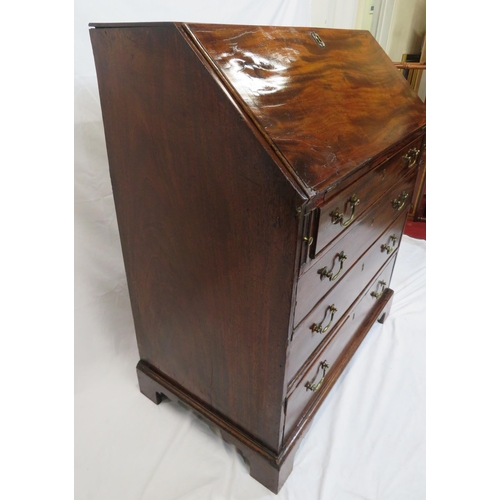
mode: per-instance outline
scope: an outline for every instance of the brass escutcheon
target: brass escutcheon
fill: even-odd
[[[326,46],[322,39],[321,38],[316,32],[312,31],[310,33],[311,36],[318,45],[319,47],[323,48]]]

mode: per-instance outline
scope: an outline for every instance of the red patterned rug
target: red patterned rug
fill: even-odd
[[[421,239],[426,240],[426,222],[419,222],[407,221],[404,231],[404,234],[417,239]]]

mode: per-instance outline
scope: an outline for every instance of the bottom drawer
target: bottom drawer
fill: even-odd
[[[294,386],[286,402],[285,441],[290,433],[300,421],[303,414],[316,398],[325,391],[330,377],[336,372],[335,367],[342,359],[343,352],[362,324],[365,318],[375,306],[376,300],[382,296],[382,292],[389,285],[395,261],[395,256],[393,256],[367,289],[366,293],[354,304],[342,326],[328,344],[311,365],[310,369],[306,373]]]

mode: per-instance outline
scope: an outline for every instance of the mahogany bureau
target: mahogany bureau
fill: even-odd
[[[92,24],[90,31],[97,72],[111,179],[140,357],[137,368],[140,390],[158,405],[163,397],[187,404],[222,433],[248,460],[252,477],[277,493],[292,470],[294,454],[313,416],[375,321],[384,322],[393,296],[390,281],[419,169],[423,167],[425,144],[425,107],[368,31],[171,23],[141,23],[137,24]]]

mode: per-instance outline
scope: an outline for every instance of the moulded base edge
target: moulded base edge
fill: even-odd
[[[220,430],[222,438],[227,442],[234,445],[250,466],[250,475],[272,492],[277,494],[290,474],[293,468],[294,457],[300,443],[317,410],[340,374],[371,327],[376,320],[383,322],[388,314],[393,294],[393,290],[387,289],[379,302],[380,306],[376,308],[359,329],[343,355],[344,361],[339,369],[339,374],[330,381],[329,386],[308,410],[298,424],[291,437],[285,445],[280,454],[275,453],[256,441],[250,436],[188,394],[145,361],[141,360],[136,366],[140,390],[147,397],[157,405],[162,401],[162,396],[173,402],[182,402],[188,406],[210,425],[214,425]]]

